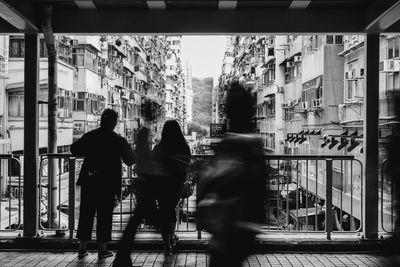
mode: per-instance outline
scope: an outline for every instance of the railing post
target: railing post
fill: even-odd
[[[37,234],[39,217],[38,216],[38,157],[39,147],[38,143],[39,131],[38,100],[39,76],[39,37],[37,33],[26,33],[25,38],[24,85],[24,153],[23,176],[23,194],[24,198],[23,221],[23,233],[24,237],[35,237]]]
[[[73,238],[75,223],[75,158],[70,157],[72,158],[69,158],[69,206],[68,204],[69,212],[68,221],[70,238]]]
[[[326,203],[325,220],[325,224],[327,239],[331,241],[332,223],[332,181],[333,175],[332,168],[333,164],[332,163],[333,159],[326,159]]]

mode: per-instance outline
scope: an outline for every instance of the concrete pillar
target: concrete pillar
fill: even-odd
[[[378,147],[379,115],[379,34],[367,34],[365,44],[365,59],[366,63],[365,88],[365,99],[364,112],[365,116],[364,123],[364,163],[363,170],[364,174],[363,189],[363,228],[364,238],[371,239],[378,238],[378,156],[379,152]]]
[[[25,36],[25,50],[24,73],[24,144],[23,189],[24,204],[23,213],[23,223],[24,227],[23,232],[24,237],[33,237],[37,234],[38,226],[38,154],[38,134],[39,130],[38,103],[39,73],[39,38],[37,33],[27,33]]]

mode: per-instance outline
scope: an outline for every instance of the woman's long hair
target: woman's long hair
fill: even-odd
[[[167,121],[166,121],[163,127],[161,138],[161,140],[159,144],[167,154],[171,155],[176,154],[190,154],[190,151],[182,132],[180,127],[177,121],[173,120],[169,120]]]

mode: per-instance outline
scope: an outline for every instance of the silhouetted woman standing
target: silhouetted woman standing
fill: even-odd
[[[160,190],[157,197],[160,215],[160,222],[161,232],[165,245],[165,255],[172,255],[172,245],[176,224],[176,214],[175,210],[180,198],[181,189],[186,179],[186,171],[190,158],[190,150],[185,140],[179,125],[177,121],[173,120],[167,120],[164,125],[160,142],[154,147],[153,154],[155,169],[158,169],[157,173],[162,173],[157,177]]]

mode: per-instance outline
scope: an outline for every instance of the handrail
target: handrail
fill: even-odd
[[[292,159],[305,160],[318,160],[316,159],[324,160],[328,158],[334,160],[352,160],[356,158],[354,156],[340,155],[262,155],[262,159],[263,158],[267,160],[283,160],[281,159],[288,160]],[[213,154],[193,154],[192,157],[199,158],[210,158],[214,156]]]
[[[268,231],[274,231],[276,223],[276,230],[295,230],[299,232],[320,232],[325,230],[327,239],[331,238],[334,225],[338,226],[338,231],[360,231],[354,225],[351,219],[349,228],[344,228],[342,213],[346,213],[357,223],[362,220],[362,175],[362,171],[358,174],[359,168],[362,170],[362,163],[353,156],[330,155],[261,155],[269,167],[275,170],[276,174],[271,173],[271,184],[267,185],[268,190],[274,190],[277,195],[270,199],[268,210],[265,210],[267,216],[273,215],[277,218],[271,217],[276,222],[267,221]],[[57,158],[61,161],[68,162],[69,168],[67,172],[63,174],[63,190],[66,189],[66,175],[68,175],[68,228],[62,228],[69,231],[69,235],[71,239],[75,232],[75,182],[77,167],[75,163],[83,157],[76,157],[69,153],[50,153],[41,155],[41,160],[47,157],[49,159]],[[117,212],[120,222],[116,220],[113,224],[123,225],[128,218],[121,215],[132,214],[134,207],[126,198],[124,203],[125,211],[119,206]],[[357,183],[357,193],[353,194],[353,162],[357,162],[357,174],[361,181]],[[191,159],[211,159],[214,155],[194,154]],[[126,166],[127,174],[123,179],[130,180],[135,178],[130,166]],[[186,210],[179,210],[185,215],[189,214],[189,199],[186,199]],[[14,158],[13,154],[0,154],[0,158]],[[283,162],[288,169],[275,168],[277,162],[280,167]],[[296,197],[288,195],[292,190],[296,190]],[[296,184],[295,189],[289,189],[290,182]],[[325,203],[326,209],[322,209],[321,198]],[[190,229],[197,224],[195,219],[194,224],[190,223]],[[183,231],[189,231],[189,227],[182,227]],[[353,214],[353,206],[358,209]],[[195,230],[201,235],[200,228]],[[188,216],[185,224],[189,225]],[[344,176],[347,180],[344,185]],[[191,206],[193,208],[194,203],[190,202]],[[299,199],[301,195],[304,202]],[[121,204],[124,199],[121,196]],[[293,229],[292,223],[296,223]],[[282,190],[287,194],[283,195]],[[361,211],[358,210],[361,205]],[[325,228],[323,225],[325,219]]]
[[[1,229],[0,230],[0,232],[8,232],[17,230],[20,228],[21,224],[22,202],[21,204],[22,192],[22,185],[21,181],[22,177],[21,175],[22,169],[21,163],[19,159],[15,157],[11,154],[0,154],[0,160],[4,159],[8,161],[8,172],[6,176],[2,179],[6,179],[8,176],[8,195],[9,193],[8,200],[8,215],[8,222],[10,229]],[[18,222],[15,226],[14,228],[11,228],[12,223],[11,220],[11,214],[12,210],[11,201],[11,170],[10,166],[11,161],[15,161],[19,167],[18,184]],[[0,229],[1,228],[1,206],[1,202],[0,205]],[[0,190],[2,186],[2,183],[0,183]],[[7,184],[7,180],[5,180],[6,182],[6,186]]]
[[[384,221],[384,191],[385,177],[387,177],[385,174],[385,170],[389,161],[389,159],[384,159],[381,164],[380,176],[381,180],[381,191],[380,189],[381,197],[381,201],[380,205],[381,209],[381,227],[384,232],[389,233],[393,233],[394,231],[393,227],[394,225],[393,218],[394,220],[393,201],[393,190],[397,190],[392,187],[390,195],[391,199],[391,206],[390,221],[392,228],[392,230],[390,230],[386,229]],[[393,183],[393,180],[391,176],[388,176],[389,180]]]
[[[328,158],[335,160],[350,160],[355,159],[355,157],[350,155],[319,155],[315,154],[317,155],[262,155],[263,158],[269,160],[291,159],[308,160],[314,160],[319,159],[324,160]],[[55,157],[62,158],[68,158],[72,157],[79,158],[83,158],[85,157],[77,156],[72,155],[74,154],[68,153],[45,153],[40,155],[41,156]],[[214,156],[213,154],[192,154],[191,157],[196,158],[210,158]],[[0,157],[4,156],[9,157],[14,157],[14,155],[12,154],[0,154]]]

